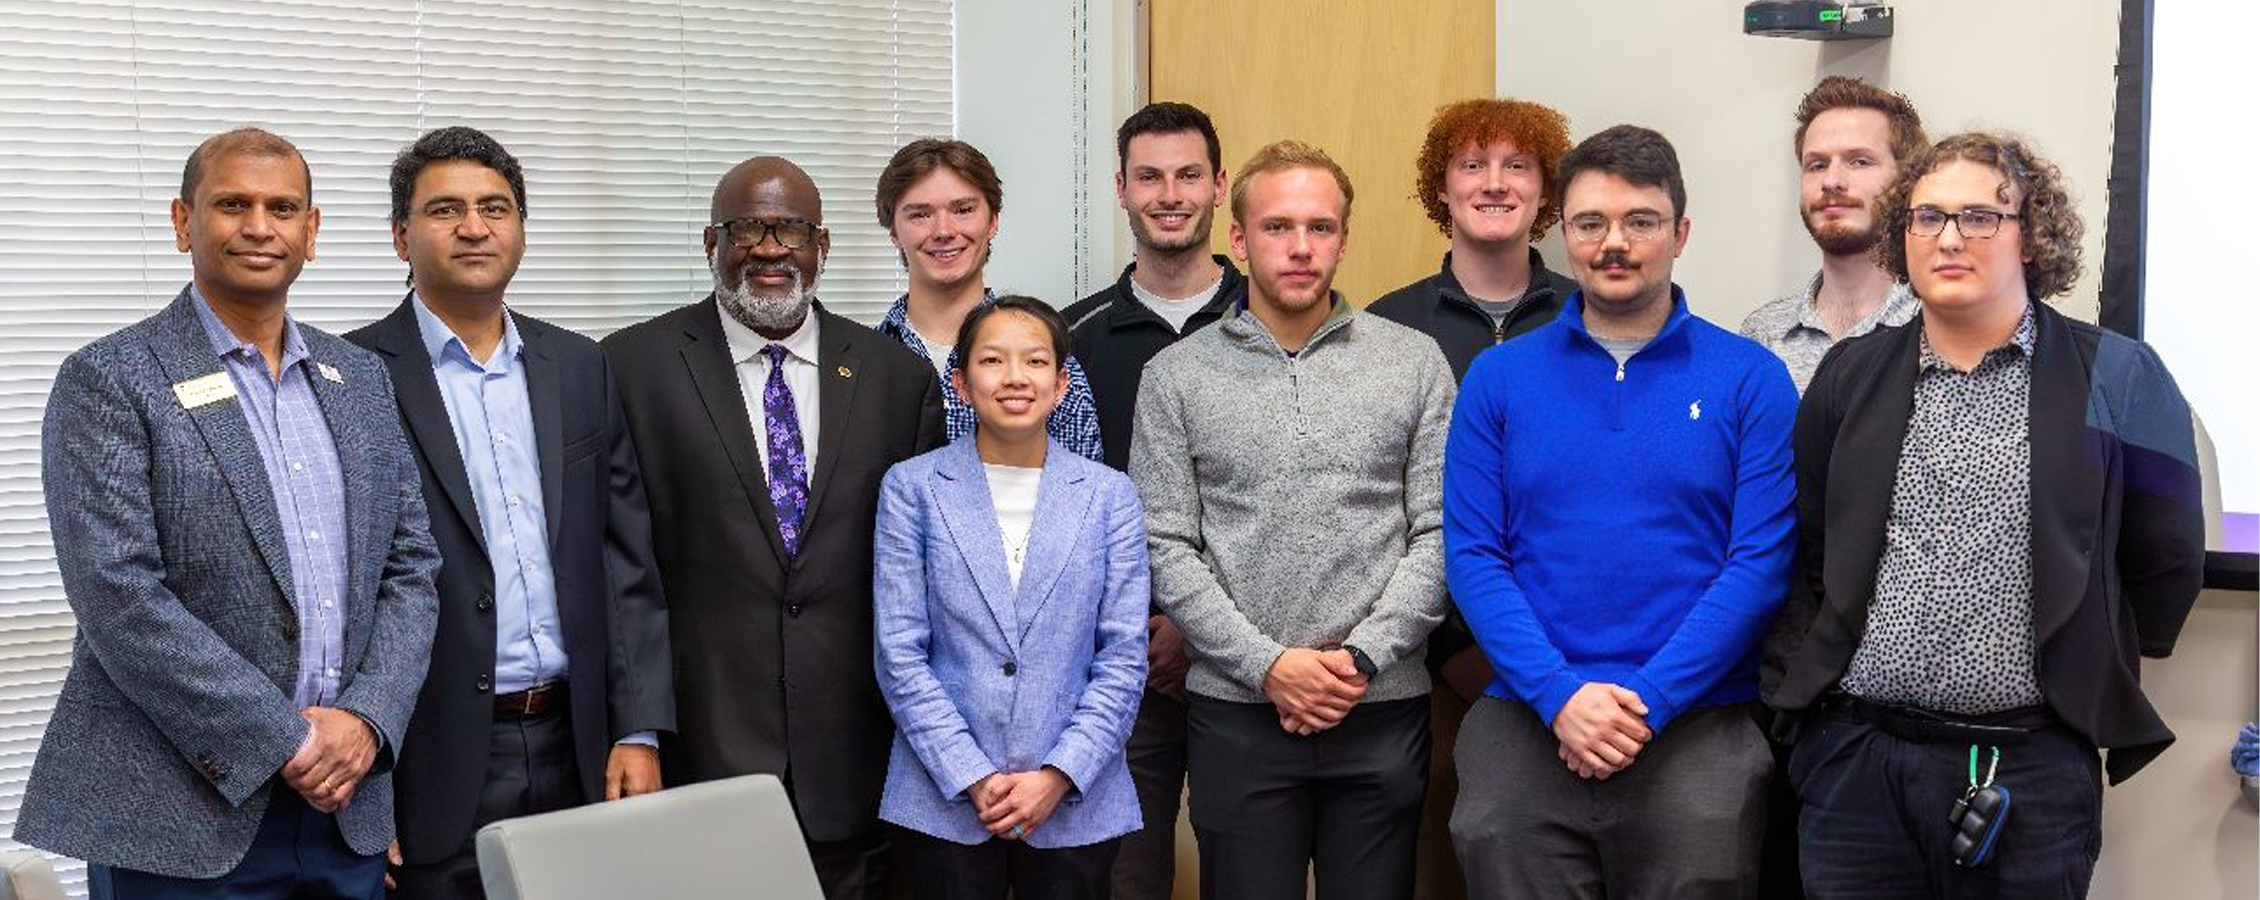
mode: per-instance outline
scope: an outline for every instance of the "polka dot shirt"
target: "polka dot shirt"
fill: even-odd
[[[2043,702],[2035,664],[2032,601],[2029,393],[2034,321],[2030,306],[2010,342],[1987,353],[1974,368],[1962,372],[1943,360],[1923,340],[1910,420],[1901,451],[1875,591],[1863,638],[1841,683],[1844,691],[1871,701],[1972,716]]]

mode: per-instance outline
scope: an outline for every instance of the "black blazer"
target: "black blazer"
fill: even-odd
[[[537,438],[551,562],[569,672],[570,712],[581,787],[588,802],[601,801],[609,748],[618,738],[640,731],[672,731],[675,726],[667,606],[651,561],[649,519],[633,444],[629,439],[607,361],[593,340],[513,312],[523,344],[529,397]],[[411,864],[431,863],[457,851],[470,839],[488,763],[496,648],[493,571],[458,444],[410,300],[386,317],[346,336],[377,353],[387,367],[417,460],[443,564],[438,577],[439,613],[430,666],[395,767],[398,831],[404,857]]]
[[[2030,397],[2033,611],[2038,673],[2049,708],[2068,726],[2110,752],[2107,767],[2113,784],[2128,778],[2169,744],[2174,736],[2140,690],[2138,656],[2168,656],[2202,583],[2204,529],[2191,414],[2160,360],[2148,346],[2037,305]],[[1801,545],[1801,572],[1769,638],[1766,702],[1789,714],[1808,709],[1838,684],[1865,630],[1916,379],[1922,318],[1841,343],[1825,357],[1802,401],[1794,435]],[[1793,733],[1796,717],[1788,714],[1777,727]]]
[[[879,484],[889,466],[942,444],[942,402],[932,368],[897,342],[817,306],[820,377],[817,448],[799,556],[784,559],[766,475],[715,302],[710,297],[610,335],[602,344],[612,361],[651,497],[655,553],[671,604],[681,729],[665,748],[664,769],[676,784],[754,773],[789,774],[801,823],[810,841],[842,840],[874,828],[895,726],[878,692],[874,670],[872,555]]]

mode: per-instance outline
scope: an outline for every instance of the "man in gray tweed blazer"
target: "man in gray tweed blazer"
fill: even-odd
[[[424,675],[436,610],[432,576],[438,566],[418,482],[384,367],[371,353],[287,317],[286,292],[312,251],[318,222],[305,161],[288,141],[253,128],[207,139],[189,158],[172,212],[177,249],[191,254],[195,280],[162,312],[74,352],[59,369],[42,430],[45,494],[61,578],[78,626],[71,668],[36,759],[13,837],[21,842],[88,860],[94,897],[383,897],[384,850],[393,833],[390,764]]]

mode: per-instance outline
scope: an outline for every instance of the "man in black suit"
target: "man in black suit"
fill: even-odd
[[[674,730],[667,610],[651,559],[649,518],[634,452],[606,359],[592,340],[507,309],[503,296],[524,252],[525,185],[519,163],[491,137],[463,126],[429,132],[398,155],[390,175],[395,250],[410,266],[411,293],[394,313],[348,336],[385,360],[414,446],[442,557],[439,622],[430,666],[395,769],[400,798],[392,877],[404,899],[483,897],[473,842],[476,829],[488,822],[660,789],[657,732]]]
[[[817,187],[804,171],[784,159],[763,157],[737,164],[717,184],[703,241],[716,286],[709,297],[621,331],[604,340],[648,478],[657,559],[672,602],[682,728],[665,755],[672,778],[689,782],[760,772],[781,775],[791,793],[821,881],[832,900],[881,896],[889,841],[876,816],[894,727],[876,687],[873,665],[872,548],[878,488],[888,467],[942,443],[941,399],[932,368],[897,342],[823,309],[812,300],[829,246]]]

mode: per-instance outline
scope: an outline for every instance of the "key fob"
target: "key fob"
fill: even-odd
[[[1950,852],[1957,866],[1975,868],[1990,862],[2012,807],[2011,792],[2004,786],[1995,784],[1978,789],[1956,804],[1957,809],[1967,808],[1954,823],[1954,833],[1951,839]]]

